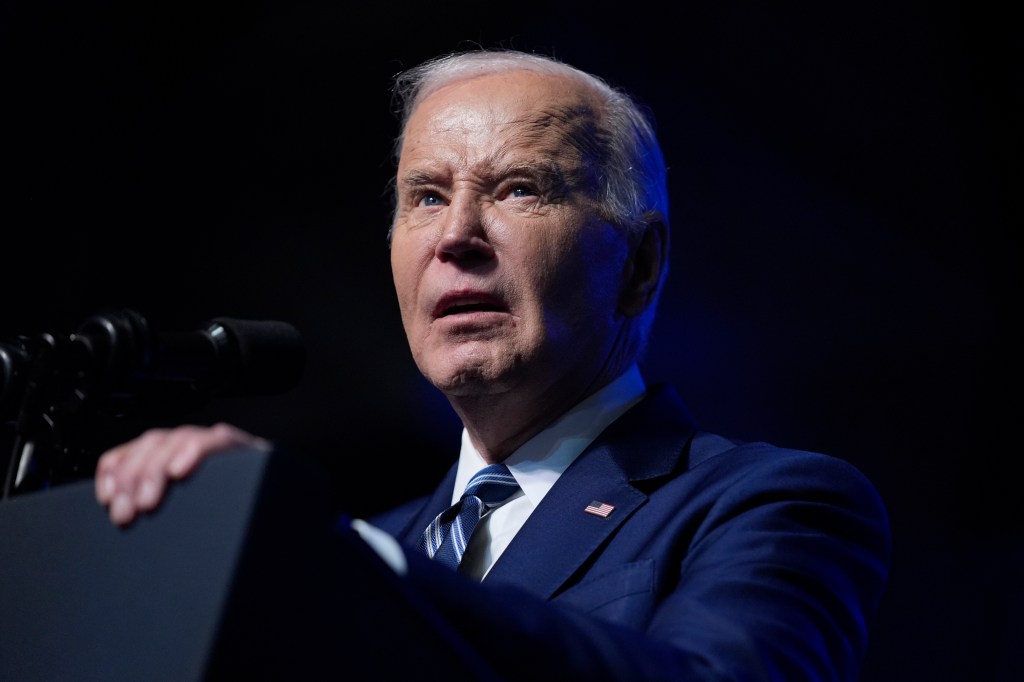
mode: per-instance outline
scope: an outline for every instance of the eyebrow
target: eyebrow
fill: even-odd
[[[494,178],[506,178],[512,176],[520,176],[538,179],[546,186],[555,186],[568,187],[567,175],[562,165],[554,162],[551,158],[545,158],[542,162],[520,161],[503,164],[493,172]]]
[[[517,161],[485,165],[484,170],[476,172],[487,184],[495,185],[510,177],[521,177],[533,180],[548,192],[565,193],[579,187],[587,175],[580,170],[566,172],[565,168],[548,157],[539,161]],[[398,183],[402,188],[411,189],[434,184],[446,184],[452,175],[448,170],[435,170],[428,168],[413,168],[398,179]]]
[[[412,187],[416,187],[431,184],[436,184],[439,180],[439,176],[444,174],[423,170],[416,170],[410,171],[398,178],[398,182],[401,186]]]

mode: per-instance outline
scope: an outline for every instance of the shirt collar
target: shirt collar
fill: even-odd
[[[635,363],[615,380],[582,401],[513,452],[505,462],[534,507],[538,504],[569,465],[607,426],[642,398],[647,387]],[[487,465],[471,442],[465,427],[462,431],[461,448],[452,501],[458,501],[470,478]]]

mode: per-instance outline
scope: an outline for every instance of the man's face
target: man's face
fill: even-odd
[[[521,72],[472,78],[447,86],[424,99],[407,124],[397,176],[397,209],[391,247],[393,275],[405,329],[416,364],[429,380],[450,396],[492,394],[518,389],[524,397],[543,395],[557,384],[562,391],[583,391],[604,372],[620,370],[613,352],[623,333],[624,318],[617,310],[629,245],[623,232],[598,216],[593,169],[569,133],[577,127],[593,125],[588,99],[581,87],[566,79]]]

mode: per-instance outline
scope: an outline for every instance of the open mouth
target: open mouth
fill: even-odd
[[[481,303],[475,303],[455,304],[443,310],[440,317],[444,317],[453,315],[476,312],[492,312],[500,310],[498,306],[490,303],[479,302]]]
[[[438,302],[434,311],[435,318],[441,318],[456,315],[480,312],[501,312],[507,310],[506,306],[492,296],[477,293],[469,294],[454,294],[442,297]]]

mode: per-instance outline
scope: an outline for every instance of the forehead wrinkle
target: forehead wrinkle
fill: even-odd
[[[499,131],[499,135],[491,140],[496,145],[486,152],[479,148],[472,151],[484,154],[474,159],[467,158],[468,147],[458,151],[452,147],[445,148],[445,158],[420,158],[403,178],[403,185],[410,186],[451,181],[461,168],[486,181],[497,181],[503,176],[521,174],[538,177],[550,183],[552,188],[597,190],[599,182],[601,136],[597,119],[598,112],[584,96],[578,94],[566,102],[541,101],[541,108],[530,111],[523,110],[502,122],[492,122],[493,130]],[[429,136],[454,136],[465,141],[479,132],[478,126],[462,120],[447,120],[434,118]]]
[[[492,167],[504,167],[509,174],[519,168],[524,171],[544,174],[551,180],[567,188],[587,187],[595,190],[597,186],[597,176],[594,171],[599,168],[600,138],[594,109],[580,100],[565,105],[552,105],[509,122],[500,127],[514,129],[512,134],[503,142],[490,160]],[[530,153],[527,162],[514,161],[506,163],[497,163],[498,157],[513,156],[523,148]],[[570,149],[576,154],[567,154]]]
[[[569,103],[552,106],[542,111],[531,121],[527,122],[527,128],[540,140],[547,132],[554,131],[557,136],[559,151],[563,151],[567,146],[576,152],[575,163],[568,169],[567,180],[573,185],[585,184],[596,190],[602,159],[604,146],[601,141],[604,136],[599,125],[597,111],[585,101],[577,100]]]
[[[416,185],[453,180],[462,173],[468,173],[485,182],[497,182],[506,177],[517,175],[552,178],[562,178],[567,175],[565,164],[560,162],[569,160],[561,144],[538,144],[540,137],[532,134],[524,135],[521,130],[507,136],[490,150],[477,150],[474,155],[447,149],[444,155],[422,158],[414,162],[402,178],[403,184]]]
[[[547,141],[553,134],[555,144],[565,143],[582,152],[588,138],[591,138],[596,127],[596,118],[592,109],[581,102],[570,104],[552,105],[538,111],[527,114],[510,122],[505,125],[522,127],[520,134],[533,141],[542,142]]]

